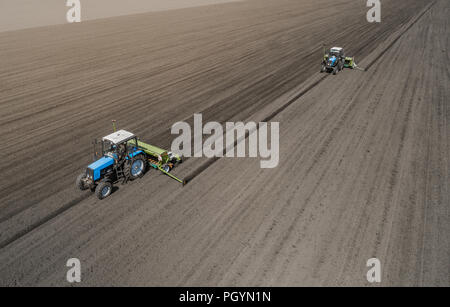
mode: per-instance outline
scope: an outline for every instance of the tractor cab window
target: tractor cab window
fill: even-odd
[[[122,155],[120,156],[124,155],[127,151],[127,143],[122,143],[118,145],[118,151],[119,155]]]
[[[132,139],[127,142],[127,146],[128,152],[132,152],[136,150],[137,148],[137,139]]]
[[[103,143],[103,154],[106,155],[106,154],[115,152],[115,145],[112,143],[106,140],[104,140]]]

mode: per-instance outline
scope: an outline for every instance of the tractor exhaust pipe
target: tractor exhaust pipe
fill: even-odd
[[[94,139],[92,143],[93,145],[93,159],[94,163],[98,158],[98,154],[97,149],[98,140],[96,139]]]

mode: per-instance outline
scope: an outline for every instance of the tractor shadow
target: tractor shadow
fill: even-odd
[[[112,195],[119,190],[121,189],[116,185],[113,185],[112,189],[111,194]]]
[[[113,185],[110,196],[112,195],[119,190],[121,189],[116,185]],[[95,196],[95,190],[91,190],[90,193],[91,195]]]

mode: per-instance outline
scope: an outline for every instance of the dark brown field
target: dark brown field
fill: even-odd
[[[66,259],[76,257],[82,261],[82,285],[217,286],[368,285],[366,261],[374,256],[382,262],[382,285],[450,286],[450,121],[449,1],[383,0],[381,24],[367,23],[365,1],[331,0],[253,0],[225,4],[0,33],[0,127],[2,134],[0,193],[0,285],[66,285]],[[220,159],[211,164],[204,159],[189,159],[173,172],[183,177],[197,174],[185,187],[153,170],[143,178],[118,188],[112,196],[103,201],[75,189],[74,179],[92,160],[92,140],[111,133],[111,119],[154,145],[171,148],[170,125],[181,120],[191,121],[194,113],[203,113],[203,121],[256,121],[269,119],[280,123],[280,165],[274,169],[260,169],[259,159]],[[319,74],[323,44],[343,46],[366,71],[346,70],[336,76]]]

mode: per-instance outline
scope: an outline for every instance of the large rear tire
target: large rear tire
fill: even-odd
[[[76,181],[76,185],[79,190],[83,191],[88,189],[88,188],[84,183],[84,179],[86,178],[86,174],[84,173],[82,174],[81,174],[77,177]]]
[[[112,191],[112,183],[108,181],[101,181],[97,186],[95,190],[95,195],[96,193],[97,198],[101,200],[111,195]]]
[[[147,162],[144,156],[142,155],[136,155],[132,160],[127,162],[124,167],[124,172],[127,177],[131,180],[137,179],[142,177],[145,173],[147,164]]]

